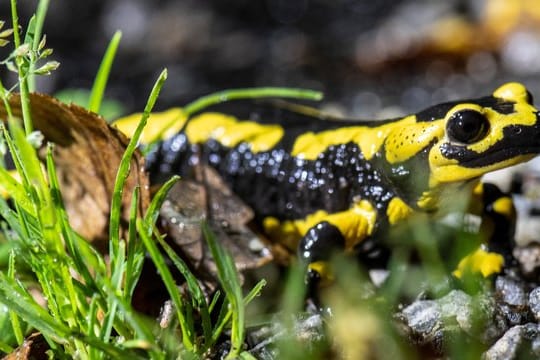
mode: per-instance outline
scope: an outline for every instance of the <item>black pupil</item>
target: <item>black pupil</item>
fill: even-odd
[[[463,143],[470,144],[479,140],[487,133],[488,127],[487,119],[479,112],[472,110],[463,110],[452,115],[447,124],[447,133],[451,140]]]

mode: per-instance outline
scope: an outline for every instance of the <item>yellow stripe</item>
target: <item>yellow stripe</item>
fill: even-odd
[[[179,132],[186,122],[186,118],[181,108],[172,108],[163,112],[157,112],[150,114],[146,126],[143,130],[140,141],[143,144],[147,144],[156,141],[167,139]],[[137,113],[118,119],[112,124],[128,137],[132,137],[142,117],[142,113]]]
[[[186,127],[185,133],[191,143],[203,143],[212,138],[227,147],[234,147],[244,142],[248,144],[252,152],[256,152],[267,151],[271,149],[282,139],[284,131],[282,127],[278,125],[263,125],[250,121],[240,121],[234,117],[219,113],[205,113],[191,119]]]
[[[415,116],[409,116],[400,120],[374,127],[360,126],[353,126],[324,131],[318,133],[308,132],[298,137],[294,143],[291,155],[299,157],[312,161],[331,146],[352,142],[358,144],[366,160],[370,160],[380,149],[388,136],[391,132],[397,129],[415,124]]]

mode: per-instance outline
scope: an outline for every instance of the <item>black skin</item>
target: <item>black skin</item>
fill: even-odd
[[[216,168],[235,193],[241,197],[255,211],[256,221],[260,223],[266,216],[272,216],[280,220],[290,220],[302,218],[318,210],[323,210],[332,213],[348,209],[354,197],[358,196],[371,202],[379,213],[375,229],[387,227],[386,210],[389,202],[396,194],[390,180],[374,167],[373,162],[369,162],[364,159],[357,145],[353,143],[331,147],[316,160],[298,160],[280,147],[269,152],[253,153],[243,146],[229,149],[212,140],[201,146],[190,145],[183,134],[179,134],[168,141],[156,152],[150,155],[150,164],[154,165],[159,164],[158,169],[151,168],[152,182],[160,182],[168,178],[173,174],[190,177],[191,166],[189,160],[195,158]],[[298,250],[300,257],[308,263],[318,260],[327,260],[333,251],[343,249],[344,242],[343,237],[337,228],[327,223],[322,223],[309,231],[301,241]],[[168,158],[175,159],[172,162],[163,161]],[[170,148],[179,149],[174,154]]]

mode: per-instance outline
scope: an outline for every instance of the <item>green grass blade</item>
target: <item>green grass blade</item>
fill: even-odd
[[[117,31],[113,36],[107,48],[95,78],[92,88],[88,104],[88,109],[96,113],[100,112],[101,105],[112,65],[122,36],[121,32]]]
[[[151,92],[143,114],[142,118],[121,159],[114,186],[111,204],[109,243],[109,249],[111,268],[114,269],[113,276],[117,279],[121,278],[118,275],[121,270],[118,266],[124,263],[124,254],[119,253],[121,249],[126,249],[120,245],[120,221],[122,210],[122,197],[125,183],[129,174],[131,160],[137,146],[138,141],[150,113],[156,101],[162,86],[167,76],[166,70],[163,70],[156,82]],[[113,304],[106,321],[102,333],[103,338],[109,339],[112,328],[117,305]]]
[[[0,341],[0,352],[2,352],[8,354],[10,353],[15,349],[9,345],[1,340]]]
[[[106,290],[110,300],[109,302],[115,304],[115,307],[119,309],[123,316],[128,322],[135,333],[135,335],[140,338],[136,340],[143,340],[153,348],[157,348],[155,338],[150,328],[144,324],[138,317],[136,313],[129,303],[124,300],[121,296],[118,296],[118,294],[122,294],[117,289],[111,288],[107,288]]]
[[[141,273],[144,260],[144,249],[141,243],[137,237],[136,222],[138,214],[140,195],[140,189],[137,185],[134,192],[130,208],[130,212],[128,228],[127,254],[126,261],[126,274],[124,290],[124,299],[129,299],[132,295]]]
[[[35,33],[36,21],[36,17],[34,14],[30,19],[26,28],[26,31],[23,43],[29,44],[33,44],[34,37]]]
[[[18,215],[8,204],[5,199],[0,197],[0,215],[7,224],[7,229],[4,224],[0,223],[0,227],[6,236],[8,243],[13,248],[18,245],[18,240],[12,239],[22,233],[21,225],[18,222]],[[8,229],[11,229],[11,236],[6,234]]]
[[[146,360],[149,358],[147,356],[143,356],[140,352],[134,351],[130,349],[124,349],[121,344],[112,344],[106,343],[94,337],[80,336],[81,340],[88,345],[101,351],[105,354],[107,359],[119,359],[142,360]]]
[[[214,294],[214,295],[211,302],[210,303],[209,308],[209,312],[212,313],[214,309],[218,302],[221,295],[221,293],[218,288]]]
[[[203,352],[212,345],[212,327],[209,308],[202,290],[195,276],[192,274],[187,265],[176,253],[161,237],[157,237],[158,241],[169,257],[177,269],[178,269],[185,279],[190,293],[196,303],[196,307],[198,308],[200,313],[203,333],[203,338],[207,341],[203,350]]]
[[[255,297],[259,296],[262,290],[266,284],[267,283],[265,279],[261,279],[251,290],[244,298],[244,301],[243,299],[245,305],[249,304]]]
[[[86,324],[87,324],[86,335],[91,337],[98,336],[99,332],[99,328],[100,324],[98,322],[98,308],[99,310],[98,301],[98,295],[94,294],[90,300],[89,309],[87,313]],[[97,359],[103,357],[98,353],[96,348],[90,348],[88,354],[90,359]]]
[[[233,258],[228,252],[219,245],[215,236],[211,231],[207,223],[203,221],[202,226],[204,236],[208,244],[217,267],[219,280],[224,290],[231,307],[232,314],[231,333],[231,348],[230,352],[226,358],[234,358],[238,356],[242,349],[245,333],[245,312],[241,286]]]
[[[28,142],[24,133],[18,124],[12,118],[8,122],[13,139],[12,143],[8,134],[4,134],[7,143],[10,148],[16,167],[23,180],[23,185],[26,189],[26,193],[29,193],[34,205],[34,212],[37,216],[39,226],[42,231],[42,242],[48,247],[54,248],[56,252],[61,252],[63,245],[60,241],[53,240],[57,237],[56,220],[56,215],[46,180],[42,170],[41,163],[37,155],[36,149]]]
[[[86,319],[87,328],[86,331],[86,335],[91,336],[95,336],[97,335],[96,330],[95,332],[97,326],[99,325],[97,321],[98,319],[98,308],[99,310],[98,301],[98,294],[94,294],[91,299],[89,305],[89,311],[87,312]]]
[[[5,140],[16,169],[20,176],[22,184],[20,188],[24,191],[21,195],[11,176],[3,176],[3,180],[6,181],[5,186],[10,188],[7,190],[15,190],[14,196],[18,196],[20,198],[14,198],[17,204],[25,209],[31,215],[36,216],[37,212],[35,204],[39,202],[35,196],[36,195],[32,190],[30,186],[30,181],[26,167],[16,143],[6,128],[0,124],[0,129],[2,129]],[[6,170],[2,168],[5,175],[9,175]],[[29,167],[35,167],[35,164],[32,163]],[[14,128],[18,127],[13,121]],[[26,204],[30,204],[27,208]]]
[[[145,215],[144,221],[149,227],[146,231],[150,233],[159,215],[159,211],[168,193],[172,187],[180,178],[179,176],[172,176],[166,183],[162,185],[158,191],[154,196],[149,206]]]
[[[151,92],[143,114],[142,118],[121,159],[114,186],[111,207],[109,241],[109,249],[111,269],[120,269],[116,266],[125,258],[119,254],[120,246],[120,221],[122,210],[122,197],[125,183],[129,174],[131,159],[137,147],[138,140],[141,134],[150,113],[156,101],[162,86],[167,76],[166,70],[163,70],[156,82]],[[111,333],[116,310],[116,303],[114,303],[109,313],[102,332],[102,336],[107,339],[109,338]]]
[[[34,204],[29,197],[25,190],[23,186],[15,180],[6,169],[0,166],[0,183],[7,193],[9,193],[12,199],[16,202],[29,213],[34,213]]]
[[[16,339],[18,345],[22,344],[24,340],[24,336],[21,324],[17,315],[14,311],[10,310],[9,313],[12,329]],[[8,271],[8,275],[11,279],[15,280],[15,252],[11,251],[9,259]]]
[[[184,107],[184,111],[188,117],[209,106],[228,101],[242,99],[268,98],[272,97],[281,98],[288,98],[312,100],[316,101],[321,100],[323,96],[321,92],[305,89],[300,89],[273,87],[265,87],[261,88],[251,88],[228,90],[217,92],[200,98],[189,104]]]
[[[222,304],[214,327],[212,335],[212,339],[213,343],[217,342],[223,331],[225,327],[228,323],[232,317],[233,309],[231,309],[230,304],[227,297],[225,295],[225,299]]]
[[[94,257],[86,251],[83,253],[86,247],[82,244],[78,241],[77,236],[69,223],[67,212],[63,202],[58,179],[55,167],[52,153],[53,145],[49,144],[47,149],[46,164],[50,187],[52,201],[60,223],[59,225],[67,248],[70,252],[75,269],[82,277],[87,287],[98,291],[99,287],[96,285],[94,277],[90,272],[87,262]],[[100,267],[94,262],[93,269],[99,271]]]
[[[120,290],[121,282],[125,267],[125,242],[119,240],[115,248],[114,262],[111,255],[111,277],[110,284],[106,282],[107,286],[114,290],[109,290],[109,299],[110,297],[110,293]],[[115,319],[117,315],[118,303],[115,301],[111,302],[108,302],[108,311],[103,322],[103,327],[100,336],[100,338],[108,342],[111,336]]]
[[[119,237],[119,227],[121,212],[123,188],[129,173],[131,158],[137,147],[140,136],[158,96],[162,86],[167,77],[167,71],[163,70],[157,80],[151,92],[143,113],[141,120],[122,157],[115,182],[111,204],[110,229],[110,242],[111,256],[114,256],[114,252],[118,245]]]
[[[306,287],[304,283],[305,270],[302,266],[296,265],[291,267],[288,271],[287,279],[285,281],[286,286],[283,292],[284,294],[281,299],[281,303],[280,308],[283,314],[295,314],[302,310],[305,297]],[[292,330],[292,324],[290,324],[291,317],[286,316],[283,322],[287,325],[290,325]]]
[[[126,244],[124,240],[120,240],[116,253],[116,258],[114,264],[114,266],[111,271],[111,284],[115,292],[121,290],[122,283],[125,272]]]
[[[67,342],[71,333],[70,329],[50,315],[47,311],[34,301],[34,300],[26,291],[25,289],[14,280],[7,277],[2,273],[0,273],[0,300],[18,314],[23,319],[41,332],[46,336],[51,338],[60,343]]]
[[[17,169],[28,183],[33,184],[41,188],[46,188],[46,182],[41,169],[41,164],[37,156],[36,150],[30,144],[26,139],[26,136],[23,131],[15,120],[8,120],[9,128],[13,141],[13,145],[10,149],[18,155],[20,160],[19,164],[15,163],[21,168]],[[6,137],[6,141],[9,143],[9,137]]]
[[[184,313],[184,304],[172,275],[168,268],[162,255],[150,235],[146,230],[147,226],[140,218],[137,222],[137,228],[140,236],[161,277],[175,307],[177,316],[182,332],[182,341],[185,347],[189,351],[195,351],[195,345],[194,340],[195,332],[191,324],[188,323]]]

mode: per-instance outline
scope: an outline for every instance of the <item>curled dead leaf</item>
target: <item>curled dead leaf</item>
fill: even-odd
[[[109,126],[102,117],[79,106],[65,104],[47,95],[34,93],[29,95],[34,128],[42,132],[46,141],[56,143],[53,154],[60,183],[62,195],[71,224],[76,231],[102,249],[106,248],[108,240],[108,225],[110,213],[110,206],[114,185],[119,164],[128,142],[127,138],[117,130]],[[134,188],[139,185],[141,191],[139,210],[142,214],[149,204],[148,178],[144,170],[144,157],[136,150],[130,165],[130,173],[123,190],[122,207],[122,225],[128,224],[130,204]],[[14,116],[21,118],[20,96],[14,94],[9,101]],[[4,105],[0,103],[0,117],[5,120],[6,116]]]
[[[250,229],[249,224],[253,217],[253,211],[236,196],[214,169],[206,166],[200,166],[198,179],[190,180],[180,180],[171,188],[160,211],[161,227],[167,234],[169,238],[180,250],[200,279],[204,279],[211,283],[217,279],[217,267],[202,233],[201,222],[206,221],[216,236],[217,240],[232,256],[238,271],[257,268],[272,260],[272,254],[259,235]]]

